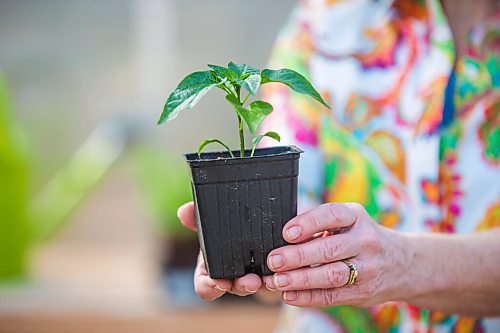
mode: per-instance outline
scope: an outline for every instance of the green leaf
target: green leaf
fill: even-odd
[[[259,87],[261,83],[261,75],[260,70],[248,65],[244,64],[235,64],[231,61],[228,65],[229,70],[233,72],[238,78],[237,83],[245,88],[249,92],[253,95],[256,95]]]
[[[247,108],[243,107],[235,96],[231,95],[227,95],[226,98],[233,106],[238,114],[245,122],[251,133],[254,134],[256,133],[259,126],[262,122],[273,110],[272,105],[266,102],[262,101],[255,101],[250,104]]]
[[[198,156],[200,156],[204,148],[209,144],[214,143],[218,143],[227,149],[230,155],[230,156],[234,158],[234,156],[230,148],[225,143],[218,139],[207,139],[203,141],[202,141],[198,149]]]
[[[195,106],[202,97],[213,87],[219,83],[214,76],[213,71],[198,71],[190,74],[184,78],[170,95],[167,100],[162,113],[158,122],[160,124],[173,119],[177,116],[180,111],[190,109]]]
[[[252,144],[253,146],[257,146],[264,137],[269,137],[279,142],[280,142],[281,139],[279,134],[275,132],[271,131],[269,131],[264,134],[260,135],[257,136],[252,139]]]
[[[227,68],[221,66],[209,64],[207,66],[213,70],[218,77],[222,79],[225,78],[229,79],[229,80],[234,82],[234,81],[238,80],[239,76],[233,71]]]
[[[232,62],[228,63],[228,68],[234,72],[238,77],[238,78],[243,79],[245,75],[259,74],[260,76],[260,71],[257,69],[249,65],[245,64],[236,64]]]
[[[249,92],[253,95],[256,95],[259,87],[261,83],[261,75],[259,74],[253,74],[248,76],[245,80],[239,80],[238,83],[242,86]]]
[[[330,106],[324,101],[320,95],[306,78],[300,74],[290,69],[283,69],[275,70],[269,69],[265,69],[261,72],[262,80],[262,84],[273,82],[277,82],[282,83],[288,86],[295,91],[312,97],[325,106],[325,107],[330,108]]]
[[[253,146],[252,151],[250,157],[253,157],[254,155],[255,150],[257,146],[264,137],[269,137],[279,142],[280,142],[281,139],[279,134],[275,132],[271,131],[270,131],[260,135],[259,135],[253,138],[252,140],[252,144]]]

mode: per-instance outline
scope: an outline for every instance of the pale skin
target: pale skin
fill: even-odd
[[[282,292],[284,303],[297,306],[316,306],[339,305],[369,306],[391,301],[403,301],[426,309],[477,317],[500,316],[500,266],[497,262],[500,251],[500,228],[469,235],[445,235],[401,233],[381,226],[374,222],[361,205],[349,203],[327,203],[294,218],[285,225],[282,237],[292,244],[272,251],[268,257],[268,265],[276,274],[260,278],[253,273],[234,280],[214,280],[208,276],[203,258],[200,254],[194,278],[196,291],[204,300],[213,300],[228,292],[242,296],[253,294],[264,285],[270,290]],[[179,217],[184,225],[195,229],[193,202],[179,207]],[[342,259],[348,259],[357,266],[359,277],[353,285],[347,286],[349,269]],[[342,229],[341,233],[320,237],[316,237],[320,232]]]
[[[250,295],[266,288],[281,294],[285,303],[297,306],[313,306],[342,305],[369,306],[390,301],[402,301],[427,309],[475,317],[500,316],[500,234],[500,228],[467,235],[421,234],[403,233],[383,227],[374,222],[361,205],[352,203],[327,203],[292,219],[284,227],[283,238],[292,244],[272,251],[268,258],[268,265],[275,274],[261,278],[253,273],[234,280],[214,280],[208,277],[203,256],[199,256],[194,278],[196,291],[204,300],[213,300],[228,292],[242,296]],[[455,41],[457,58],[465,52],[466,33],[477,23],[483,20],[498,7],[498,1],[486,0],[442,0],[443,6]],[[194,206],[191,201],[179,208],[178,214],[183,224],[195,231]],[[347,286],[349,270],[343,259],[348,259],[357,266],[359,276],[353,285]],[[319,238],[318,233],[334,230],[342,232]]]
[[[197,264],[194,275],[195,290],[200,297],[205,300],[213,300],[218,298],[227,292],[241,296],[245,296],[256,293],[262,286],[262,280],[257,274],[249,274],[235,280],[211,279],[209,276],[205,266],[205,261],[200,250]],[[183,225],[197,232],[196,227],[193,202],[189,202],[178,209],[178,216]]]

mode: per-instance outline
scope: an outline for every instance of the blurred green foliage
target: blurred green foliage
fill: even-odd
[[[33,199],[29,208],[29,218],[34,226],[34,233],[36,238],[42,240],[50,237],[55,233],[66,223],[77,208],[105,176],[127,147],[127,136],[118,124],[108,124],[104,123],[97,127],[72,155],[69,161],[58,170],[41,190]]]
[[[36,196],[32,197],[29,192],[31,181],[30,157],[28,147],[14,118],[13,106],[10,100],[6,80],[0,73],[0,281],[17,280],[26,276],[28,266],[28,258],[30,250],[34,244],[51,236],[68,220],[76,208],[99,182],[127,148],[127,132],[117,124],[103,124],[96,129],[72,156],[68,163],[60,168]]]
[[[195,233],[182,226],[177,216],[177,209],[183,204],[192,200],[191,188],[188,167],[180,155],[170,154],[163,149],[149,145],[136,146],[132,154],[134,172],[137,178],[139,185],[143,190],[143,197],[161,231],[170,237],[196,237]]]
[[[7,280],[21,277],[25,274],[27,258],[32,240],[32,232],[28,218],[28,177],[29,177],[27,156],[22,136],[13,118],[12,105],[4,76],[0,72],[0,279]]]
[[[30,195],[31,173],[31,161],[27,142],[15,120],[13,105],[10,98],[6,80],[0,73],[0,282],[19,280],[27,275],[29,252],[35,244],[53,235],[71,216],[77,206],[83,201],[129,146],[127,131],[116,123],[102,125],[92,132],[88,138],[71,157],[69,161],[59,169],[35,196]],[[143,190],[143,197],[162,233],[170,237],[196,237],[195,233],[183,227],[177,219],[177,207],[192,199],[188,167],[180,155],[166,153],[163,149],[149,145],[137,145],[131,152],[132,164],[138,184]]]

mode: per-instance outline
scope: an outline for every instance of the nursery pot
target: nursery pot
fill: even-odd
[[[267,256],[271,250],[286,244],[282,236],[282,227],[297,214],[297,185],[299,166],[300,149],[294,146],[257,149],[253,157],[240,157],[239,151],[233,151],[235,158],[231,158],[228,152],[203,153],[200,157],[195,153],[184,155],[190,167],[196,220],[200,245],[211,278],[233,279],[252,272],[261,276],[272,274],[266,263]],[[246,151],[244,156],[250,156],[250,151]]]

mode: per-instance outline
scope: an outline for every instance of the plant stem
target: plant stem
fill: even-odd
[[[257,145],[256,144],[254,145],[253,146],[250,157],[253,157],[255,152],[256,147]]]
[[[241,105],[242,103],[242,107],[243,106],[249,97],[250,96],[250,92],[248,92],[246,96],[242,102]]]
[[[240,146],[240,157],[245,157],[245,141],[243,129],[243,119],[238,115],[239,128]]]
[[[238,115],[239,130],[240,144],[240,157],[245,157],[245,141],[243,127],[243,119]],[[239,89],[240,88],[236,89],[237,93],[237,97],[238,101],[241,101],[241,94],[240,96],[241,90]],[[243,103],[240,102],[240,105],[243,106]]]

